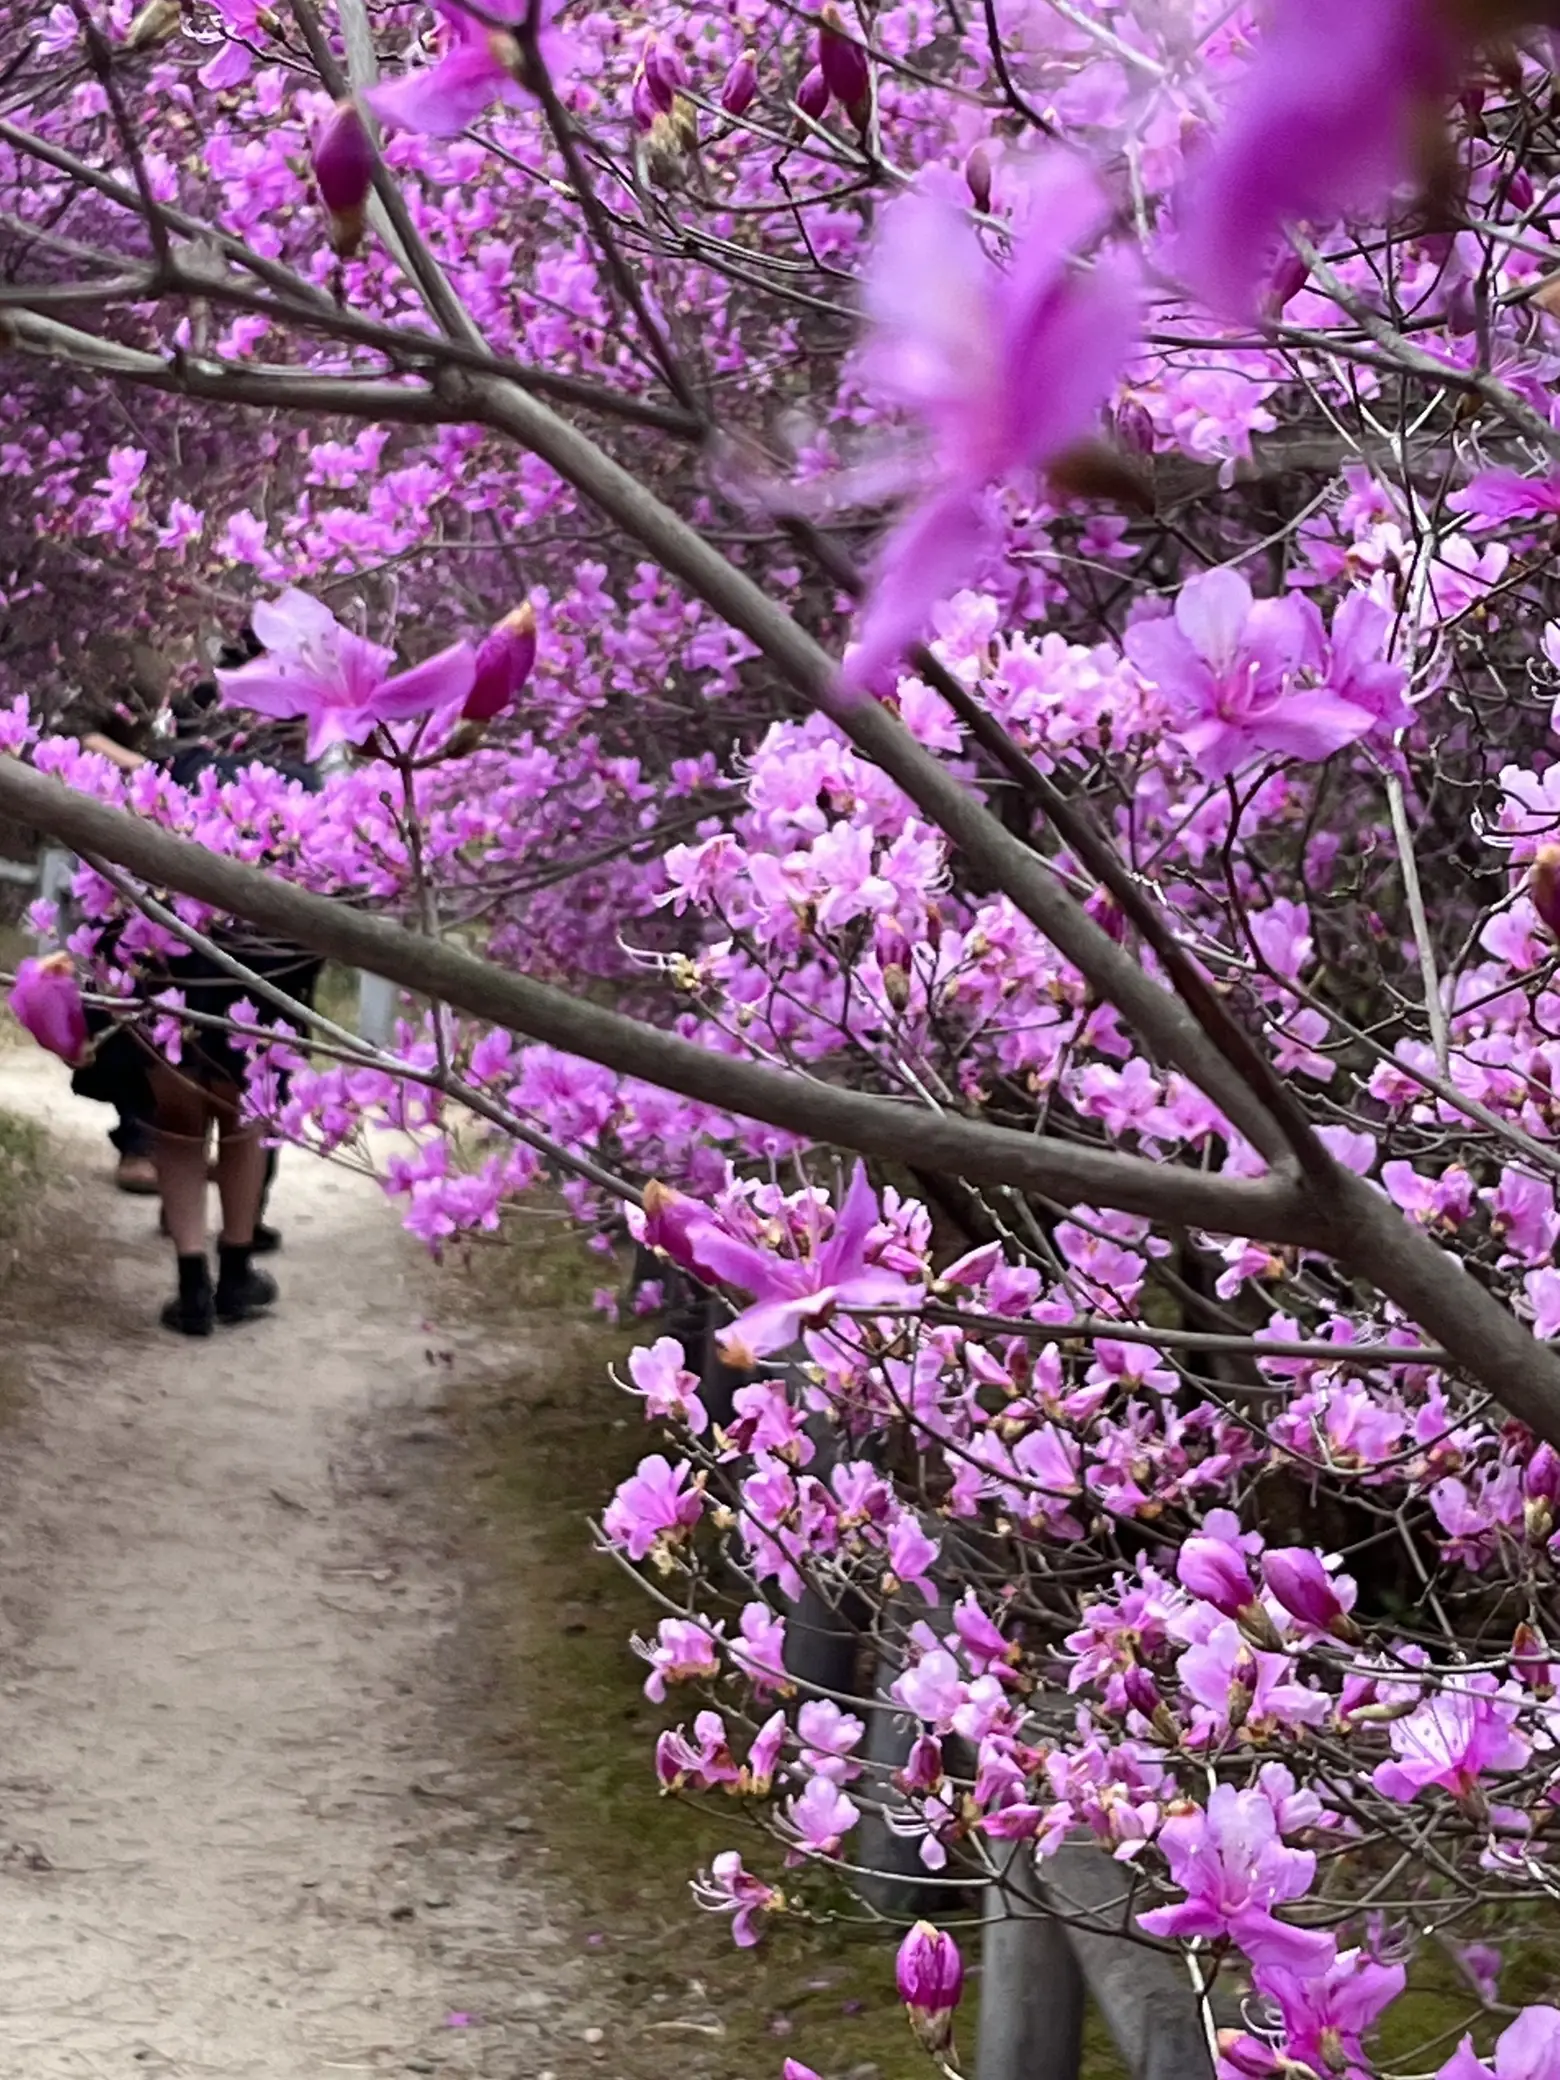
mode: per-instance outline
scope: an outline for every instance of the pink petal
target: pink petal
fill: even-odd
[[[1173,615],[1178,627],[1205,660],[1216,667],[1228,667],[1236,658],[1254,602],[1251,590],[1244,578],[1234,569],[1218,568],[1191,579],[1182,586]]]
[[[328,644],[334,641],[341,626],[327,606],[301,589],[289,587],[273,601],[259,601],[252,610],[251,625],[258,640],[267,651],[286,652],[296,650],[307,643]]]
[[[861,691],[873,685],[924,630],[933,604],[957,590],[969,579],[983,538],[980,518],[972,499],[961,490],[935,498],[907,515],[880,545],[856,644],[842,671],[842,684],[849,691]]]
[[[1031,313],[1030,323],[1010,341],[1004,371],[1010,398],[1012,453],[1003,460],[1002,468],[1042,464],[1091,432],[1097,415],[1136,342],[1140,323],[1136,279],[1123,261],[1112,260],[1111,271],[1065,280],[1043,313]]]
[[[1294,693],[1252,721],[1252,734],[1262,749],[1313,761],[1320,761],[1369,732],[1375,719],[1367,710],[1322,689]]]
[[[443,138],[458,136],[497,99],[520,99],[520,90],[506,68],[497,60],[485,35],[480,42],[462,42],[434,65],[415,68],[396,80],[369,90],[364,97],[386,128],[401,129]]]
[[[215,675],[224,707],[246,709],[278,720],[309,714],[325,700],[328,690],[324,684],[293,661],[285,657],[276,661],[263,657],[237,669],[216,671]]]
[[[384,683],[371,697],[368,707],[373,719],[382,722],[405,721],[466,700],[474,681],[476,664],[475,653],[469,643],[461,641]]]
[[[988,300],[1001,278],[982,250],[968,216],[936,180],[925,179],[885,209],[865,274],[863,300],[873,334],[862,363],[867,379],[895,401],[914,408],[946,432],[946,420],[968,409],[966,401],[992,372],[987,322]]]

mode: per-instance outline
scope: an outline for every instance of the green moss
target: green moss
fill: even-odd
[[[0,1283],[4,1282],[12,1263],[15,1242],[20,1233],[22,1213],[40,1178],[44,1140],[43,1132],[33,1123],[0,1111]]]
[[[687,1882],[721,1848],[738,1846],[766,1873],[779,1859],[734,1809],[713,1810],[658,1796],[651,1755],[658,1728],[697,1708],[690,1696],[665,1715],[643,1697],[644,1668],[628,1647],[631,1634],[654,1628],[654,1606],[616,1563],[592,1551],[587,1521],[650,1445],[604,1373],[628,1339],[541,1315],[533,1300],[526,1311],[543,1344],[533,1367],[512,1382],[508,1406],[487,1431],[493,1459],[485,1489],[489,1546],[503,1586],[499,1653],[511,1710],[517,1779],[534,1794],[538,1828],[577,1902],[580,1940],[599,1947],[602,1967],[615,1981],[646,2075],[674,2068],[704,2080],[777,2079],[783,2058],[794,2054],[827,2075],[873,2065],[884,2075],[932,2072],[912,2041],[893,1990],[891,1937],[832,1924],[824,1930],[778,1918],[758,1952],[738,1952],[727,1919],[698,1912]],[[601,1284],[601,1260],[568,1269],[567,1251],[548,1247],[524,1264],[527,1282],[556,1291],[579,1275]]]

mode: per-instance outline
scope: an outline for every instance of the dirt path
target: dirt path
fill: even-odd
[[[171,1267],[153,1232],[155,1207],[109,1189],[106,1110],[71,1099],[58,1063],[21,1048],[0,1053],[0,1106],[41,1120],[56,1138],[55,1213],[78,1245],[47,1290],[10,1299],[25,1327],[2,1361],[27,1392],[0,1445],[0,2080],[209,2075],[225,2080],[311,2080],[328,2075],[434,2072],[538,2080],[562,2043],[600,2072],[566,1950],[525,1867],[525,1822],[467,1783],[440,1693],[459,1614],[459,1575],[429,1517],[418,1470],[448,1447],[435,1410],[452,1376],[494,1360],[471,1334],[426,1322],[427,1282],[375,1188],[303,1158],[284,1162],[274,1217],[284,1230],[283,1305],[273,1320],[187,1345],[154,1326]]]

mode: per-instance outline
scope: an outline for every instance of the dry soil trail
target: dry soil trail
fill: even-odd
[[[0,1105],[42,1121],[55,1137],[54,1211],[78,1245],[57,1283],[11,1296],[6,1370],[26,1391],[0,1442],[0,2080],[209,2075],[225,2080],[317,2080],[354,2073],[438,2072],[534,2080],[581,2019],[563,2014],[571,1977],[524,1866],[524,1829],[467,1794],[439,1675],[459,1618],[459,1572],[427,1514],[415,1468],[447,1445],[431,1407],[460,1368],[494,1361],[458,1330],[429,1330],[424,1277],[375,1187],[315,1161],[285,1160],[274,1215],[285,1232],[282,1305],[269,1321],[186,1344],[154,1326],[171,1267],[153,1232],[155,1207],[108,1188],[107,1110],[71,1099],[59,1064],[29,1048],[0,1052]]]

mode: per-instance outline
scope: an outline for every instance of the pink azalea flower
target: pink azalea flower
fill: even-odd
[[[798,1845],[788,1855],[788,1862],[798,1862],[809,1856],[834,1857],[839,1854],[843,1838],[854,1828],[860,1817],[859,1810],[850,1798],[829,1778],[816,1774],[809,1780],[802,1793],[788,1801],[784,1818]]]
[[[784,1666],[785,1638],[785,1620],[762,1603],[750,1603],[744,1607],[739,1620],[740,1638],[731,1644],[732,1658],[760,1695],[789,1692],[792,1688]]]
[[[802,1746],[802,1761],[809,1770],[842,1785],[860,1776],[860,1767],[851,1760],[851,1754],[865,1734],[865,1726],[859,1718],[843,1711],[831,1699],[813,1699],[803,1703],[798,1713],[797,1730]]]
[[[370,90],[365,98],[384,125],[444,138],[457,136],[495,101],[521,106],[534,97],[522,82],[523,54],[517,37],[509,31],[478,22],[453,0],[435,0],[445,31],[444,52],[434,64],[416,67],[398,79]],[[567,38],[550,24],[558,0],[543,6],[538,51],[549,74],[554,76],[568,63],[571,47]],[[529,14],[530,0],[490,0],[486,12],[500,20],[519,23]]]
[[[701,1486],[687,1487],[691,1469],[683,1462],[674,1467],[659,1453],[641,1459],[636,1473],[621,1483],[603,1517],[603,1528],[610,1543],[622,1546],[635,1562],[644,1559],[663,1537],[678,1539],[699,1519],[705,1503]]]
[[[1519,518],[1560,519],[1560,477],[1528,478],[1508,469],[1495,469],[1478,474],[1462,491],[1452,494],[1447,503],[1452,510],[1495,524]]]
[[[701,1622],[666,1617],[660,1622],[654,1645],[636,1637],[632,1642],[634,1651],[650,1664],[651,1671],[644,1686],[644,1695],[656,1703],[665,1699],[667,1684],[698,1680],[713,1681],[719,1676],[720,1665],[715,1634]]]
[[[1254,1974],[1255,1989],[1277,2008],[1283,2026],[1283,2048],[1287,2058],[1308,2066],[1316,2073],[1337,2072],[1346,2064],[1354,2069],[1364,2065],[1363,2039],[1385,2009],[1403,1993],[1407,1973],[1401,1964],[1385,1965],[1356,1949],[1342,1953],[1323,1974],[1302,1975],[1276,1963],[1259,1967]]]
[[[1024,224],[1005,272],[988,259],[953,184],[928,179],[888,208],[865,277],[865,300],[871,334],[863,368],[868,384],[921,419],[931,448],[922,477],[928,489],[880,548],[857,646],[845,664],[845,682],[856,689],[870,685],[924,627],[931,606],[967,580],[984,536],[979,496],[989,483],[1055,460],[1089,433],[1134,339],[1136,286],[1117,262],[1085,274],[1074,263],[1107,222],[1108,204],[1089,169],[1060,150],[1038,161]]]
[[[63,952],[20,962],[8,1002],[15,1018],[39,1045],[74,1067],[86,1054],[90,1042],[84,1010],[70,955]]]
[[[741,1773],[733,1757],[723,1719],[716,1711],[699,1712],[694,1723],[694,1739],[690,1741],[681,1727],[664,1731],[657,1740],[655,1751],[656,1773],[664,1790],[673,1791],[687,1787],[699,1792],[738,1784]]]
[[[683,1347],[674,1337],[666,1336],[649,1346],[636,1347],[629,1355],[628,1364],[633,1390],[643,1398],[648,1419],[674,1420],[685,1424],[694,1435],[701,1434],[708,1425],[708,1415],[699,1397],[699,1380],[683,1365]]]
[[[1456,86],[1460,50],[1441,10],[1423,0],[1278,0],[1259,51],[1238,89],[1222,132],[1188,174],[1179,206],[1178,266],[1186,283],[1213,308],[1240,321],[1256,317],[1260,290],[1270,278],[1283,225],[1301,220],[1322,227],[1346,213],[1377,210],[1394,187],[1418,170],[1424,119]]]
[[[1395,1759],[1376,1766],[1372,1780],[1381,1795],[1407,1804],[1427,1786],[1438,1785],[1459,1799],[1471,1795],[1483,1773],[1518,1769],[1528,1760],[1529,1743],[1513,1726],[1518,1712],[1518,1699],[1502,1695],[1494,1675],[1479,1673],[1429,1694],[1413,1713],[1392,1723],[1388,1731]]]
[[[714,1856],[709,1872],[702,1873],[692,1888],[696,1904],[708,1911],[733,1913],[733,1939],[739,1947],[751,1947],[759,1941],[758,1914],[783,1910],[786,1904],[784,1894],[747,1871],[738,1852],[726,1851]]]
[[[864,1166],[858,1163],[846,1198],[827,1242],[815,1238],[806,1257],[783,1257],[733,1237],[708,1222],[692,1225],[686,1240],[691,1253],[717,1277],[751,1292],[758,1303],[738,1316],[720,1337],[720,1352],[728,1363],[750,1369],[760,1358],[793,1344],[804,1326],[819,1327],[839,1308],[910,1307],[919,1303],[923,1290],[901,1276],[867,1264],[866,1243],[879,1218],[877,1203]]]
[[[755,1797],[766,1797],[771,1787],[775,1767],[782,1749],[788,1729],[784,1711],[775,1711],[754,1736],[742,1774],[742,1788]]]
[[[460,641],[414,668],[391,677],[393,652],[356,635],[341,625],[323,604],[301,590],[288,589],[274,602],[256,604],[251,618],[254,631],[267,653],[241,668],[216,673],[224,704],[278,718],[307,717],[309,728],[307,754],[311,761],[338,742],[363,743],[377,725],[410,720],[464,701],[471,689],[476,661],[469,645]]]
[[[1302,1975],[1324,1973],[1335,1961],[1335,1941],[1329,1933],[1298,1928],[1276,1919],[1272,1907],[1301,1897],[1311,1886],[1315,1873],[1315,1855],[1287,1847],[1281,1839],[1273,1806],[1261,1791],[1220,1784],[1211,1792],[1206,1810],[1175,1814],[1162,1825],[1159,1837],[1174,1881],[1188,1895],[1182,1902],[1139,1915],[1139,1923],[1149,1934],[1174,1939],[1230,1937],[1255,1965],[1277,1964]]]
[[[1253,1650],[1242,1641],[1236,1625],[1227,1619],[1214,1628],[1205,1642],[1188,1647],[1176,1665],[1184,1690],[1197,1706],[1196,1731],[1198,1738],[1224,1733],[1241,1724],[1259,1727],[1266,1723],[1291,1727],[1320,1723],[1329,1716],[1329,1698],[1293,1679],[1294,1667],[1287,1655]]]
[[[1496,2041],[1493,2058],[1488,2064],[1475,2055],[1471,2037],[1464,2037],[1457,2051],[1440,2068],[1435,2080],[1560,2080],[1560,2008],[1541,2004],[1524,2009]]]
[[[1367,734],[1379,719],[1372,709],[1322,683],[1327,667],[1319,615],[1309,601],[1293,596],[1256,602],[1246,581],[1234,570],[1216,569],[1188,580],[1182,588],[1172,617],[1137,622],[1124,634],[1127,655],[1168,704],[1180,742],[1204,779],[1221,780],[1258,756],[1321,760]]]

